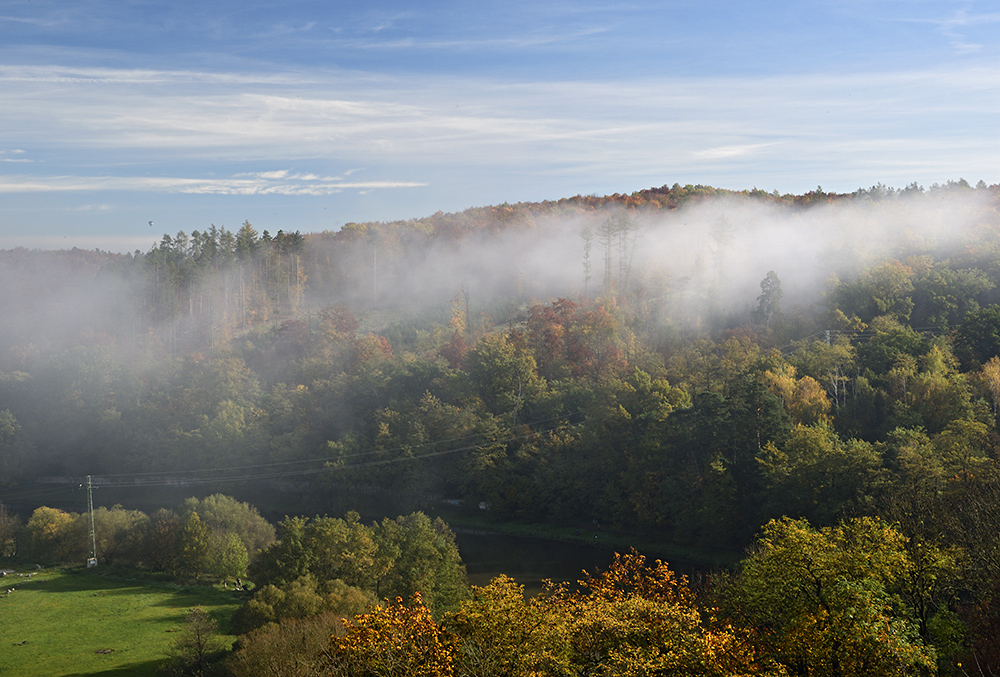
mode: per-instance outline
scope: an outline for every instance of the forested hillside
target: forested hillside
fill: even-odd
[[[789,517],[777,542],[864,516],[892,523],[915,567],[908,594],[924,639],[943,629],[960,604],[988,600],[1000,579],[1000,442],[996,419],[1000,387],[1000,187],[959,181],[940,186],[789,195],[678,185],[620,195],[480,208],[403,222],[348,224],[335,233],[257,232],[251,223],[167,235],[146,253],[0,251],[3,322],[0,326],[0,501],[28,513],[43,502],[46,489],[93,474],[103,485],[201,484],[235,493],[250,483],[272,503],[318,496],[315,510],[348,509],[355,500],[383,500],[399,513],[445,501],[479,507],[489,519],[577,526],[597,524],[649,540],[740,551],[771,519]]]
[[[335,234],[257,233],[251,224],[168,236],[146,253],[8,251],[0,259],[7,293],[0,360],[0,469],[8,492],[46,477],[113,476],[229,469],[208,477],[284,477],[394,498],[403,510],[446,498],[484,505],[499,519],[602,524],[674,541],[739,548],[769,518],[790,514],[829,524],[840,515],[877,511],[904,489],[982,482],[995,454],[1000,284],[997,188],[959,184],[792,196],[675,186],[619,196],[500,206],[397,223],[349,224]]]

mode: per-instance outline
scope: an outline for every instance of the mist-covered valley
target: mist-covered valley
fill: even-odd
[[[988,602],[1000,576],[1000,434],[1000,187],[959,183],[792,195],[675,185],[620,195],[501,205],[392,223],[350,223],[335,232],[258,231],[249,220],[234,229],[213,225],[167,235],[146,252],[8,250],[0,258],[0,539],[0,555],[46,553],[46,520],[62,519],[69,554],[82,547],[81,504],[85,484],[94,484],[103,561],[178,572],[247,571],[268,589],[248,596],[233,621],[244,632],[302,614],[301,599],[319,609],[364,610],[379,590],[378,557],[391,550],[392,591],[434,590],[442,613],[468,599],[461,560],[449,527],[418,512],[445,513],[482,531],[509,527],[683,549],[701,563],[749,551],[740,575],[701,589],[733,620],[746,613],[743,596],[794,580],[796,556],[823,551],[836,581],[852,580],[877,592],[876,601],[847,604],[844,619],[861,607],[897,628],[890,641],[909,648],[910,667],[952,661],[984,646],[989,610],[968,612],[968,601]],[[419,579],[402,567],[426,541],[440,544],[439,571]],[[222,527],[231,512],[269,544],[241,545]],[[188,554],[199,512],[206,516],[204,555]],[[308,553],[336,535],[340,555]],[[754,629],[772,622],[762,617],[739,620]],[[799,651],[804,643],[790,638],[779,651]],[[768,547],[789,561],[767,564]],[[11,513],[32,517],[21,531]]]
[[[675,391],[686,409],[702,389],[727,394],[737,374],[715,378],[692,374],[691,350],[739,362],[750,374],[777,359],[830,389],[826,373],[805,372],[793,357],[830,330],[934,332],[934,341],[951,344],[966,314],[999,300],[994,259],[997,189],[961,182],[926,189],[875,187],[848,195],[829,195],[819,190],[800,196],[677,185],[622,195],[478,208],[403,222],[348,224],[335,233],[258,233],[249,221],[234,231],[216,226],[168,235],[146,253],[15,250],[0,253],[4,324],[0,328],[1,409],[7,417],[2,465],[8,490],[41,477],[135,473],[144,470],[180,473],[215,468],[266,465],[392,448],[409,449],[416,425],[418,442],[435,445],[478,431],[482,416],[511,435],[537,417],[541,435],[558,425],[585,429],[601,399],[596,387],[633,378],[636,368]],[[419,497],[463,496],[478,503],[488,497],[470,484],[464,469],[478,451],[384,472],[421,475],[412,488]],[[477,420],[458,430],[428,431],[412,418],[425,399]],[[879,441],[879,432],[855,428],[840,431]],[[763,298],[762,286],[770,277],[779,286]],[[844,350],[864,350],[856,341]]]

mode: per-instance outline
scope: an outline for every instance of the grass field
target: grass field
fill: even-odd
[[[77,568],[36,570],[23,568],[0,579],[0,675],[14,677],[54,677],[89,675],[132,677],[152,676],[166,658],[190,608],[200,606],[214,617],[223,631],[227,628],[229,617],[239,604],[239,598],[231,591],[197,585],[183,586],[125,571],[99,567],[89,569]]]

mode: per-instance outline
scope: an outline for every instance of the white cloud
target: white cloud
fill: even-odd
[[[752,154],[761,149],[773,146],[773,143],[763,143],[759,144],[749,144],[728,146],[724,146],[693,152],[692,155],[695,159],[702,159],[709,160],[735,158]]]
[[[258,176],[254,178],[212,179],[171,177],[137,177],[115,176],[90,177],[68,176],[36,178],[0,176],[0,193],[78,192],[87,191],[128,191],[169,192],[193,194],[244,195],[328,195],[355,188],[372,189],[388,189],[421,187],[429,184],[420,182],[389,181],[346,182],[331,180],[309,181],[275,181],[268,177]]]
[[[8,151],[0,150],[0,162],[11,163],[30,163],[34,161],[24,157],[21,157],[27,153],[22,149],[12,149]]]
[[[393,188],[428,185],[405,179],[454,170],[464,177],[469,168],[570,178],[615,176],[620,181],[679,175],[707,180],[727,161],[768,158],[770,176],[800,176],[802,166],[832,173],[871,167],[902,174],[916,166],[945,168],[941,148],[952,166],[991,167],[1000,145],[994,132],[995,111],[1000,109],[1000,67],[968,67],[923,71],[726,78],[682,78],[581,82],[521,82],[482,78],[411,76],[404,78],[319,70],[294,74],[129,70],[84,68],[0,66],[0,82],[8,96],[0,112],[0,126],[34,157],[47,157],[46,166],[84,166],[94,155],[144,174],[183,176],[211,173],[223,165],[265,164],[279,169],[241,173],[228,179],[130,177],[111,170],[106,178],[19,176],[0,180],[0,192],[59,190],[146,190],[238,195],[325,195],[348,189]],[[354,168],[331,177],[316,166],[397,167],[401,181],[347,182]],[[91,169],[66,174],[93,174]]]
[[[941,34],[948,38],[953,48],[958,52],[962,54],[976,53],[981,51],[984,46],[980,43],[970,41],[966,34],[968,29],[1000,23],[1000,13],[978,14],[971,14],[965,9],[959,9],[949,18],[939,22],[938,29]]]
[[[384,41],[362,40],[345,40],[343,46],[355,49],[396,51],[411,50],[480,50],[494,48],[509,50],[526,49],[568,43],[609,32],[607,28],[595,27],[564,33],[532,33],[501,37],[490,37],[475,39],[428,40],[410,37]]]
[[[244,86],[255,85],[286,86],[316,83],[315,79],[303,77],[300,71],[293,76],[289,73],[244,72],[194,70],[126,69],[86,66],[0,64],[0,82],[30,84],[102,85],[106,86],[123,85],[179,85],[183,86],[206,85],[235,85]]]
[[[383,181],[361,182],[317,182],[295,183],[269,183],[249,181],[232,181],[219,180],[187,183],[180,191],[185,193],[231,195],[301,195],[318,196],[335,194],[347,189],[358,188],[371,189],[388,189],[422,187],[429,184],[418,182],[401,182]]]

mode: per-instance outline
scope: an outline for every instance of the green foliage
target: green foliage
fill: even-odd
[[[305,619],[328,613],[335,614],[341,617],[350,617],[364,612],[378,601],[372,593],[348,585],[338,578],[320,582],[311,574],[306,574],[279,588],[271,584],[258,588],[252,598],[233,615],[232,624],[235,631],[243,633],[286,619]]]
[[[375,593],[381,597],[409,597],[419,592],[427,605],[436,615],[453,608],[466,596],[468,583],[454,535],[446,524],[439,517],[433,520],[419,512],[391,520],[385,519],[374,530],[380,556],[379,569],[383,572],[377,581]]]
[[[151,527],[151,519],[139,510],[126,510],[117,504],[110,509],[99,507],[94,510],[94,525],[96,550],[102,562],[108,564],[124,563],[133,565],[143,560],[143,546]],[[80,520],[84,520],[87,516],[81,515]]]
[[[806,518],[814,523],[829,524],[852,509],[865,508],[879,486],[881,459],[869,443],[856,440],[843,442],[829,426],[805,426],[800,424],[794,427],[780,447],[772,442],[765,447],[758,459],[765,477],[766,489],[763,496],[767,504],[767,513],[773,516],[785,515]]]
[[[308,572],[312,557],[311,551],[307,550],[304,541],[306,524],[310,521],[306,518],[294,517],[282,520],[277,529],[277,540],[258,557],[251,566],[249,574],[256,582],[258,586],[286,584]]]
[[[999,587],[995,581],[989,593],[970,608],[962,609],[967,620],[968,633],[965,644],[960,651],[957,666],[969,674],[985,676],[995,674],[1000,667],[1000,644],[996,641],[1000,630],[1000,596],[996,593]]]
[[[195,607],[187,613],[181,630],[171,649],[172,660],[161,669],[160,674],[171,676],[207,677],[222,674],[220,662],[228,642],[219,634],[217,622],[203,608]]]
[[[25,551],[24,556],[45,562],[83,561],[86,556],[85,547],[85,539],[86,531],[80,532],[74,528],[74,523],[79,524],[80,516],[74,513],[69,513],[42,505],[33,512],[26,525]]]
[[[546,389],[545,381],[538,374],[536,363],[531,355],[516,345],[509,336],[485,338],[471,350],[468,356],[470,378],[477,388],[478,394],[492,413],[509,416],[512,425],[516,424],[519,412],[530,406]]]
[[[4,409],[0,414],[0,487],[11,484],[22,474],[22,462],[29,452],[29,447],[23,429],[12,412]]]
[[[182,523],[179,518],[174,512],[164,509],[159,509],[151,515],[143,550],[141,561],[154,570],[173,572],[178,570],[180,563],[180,535]]]
[[[205,570],[207,562],[206,558],[209,550],[211,533],[209,529],[201,520],[197,512],[192,511],[184,522],[180,532],[180,554],[179,558],[181,569],[188,574],[198,574]]]
[[[859,367],[868,369],[875,374],[884,374],[897,363],[901,356],[908,356],[914,359],[920,358],[927,349],[922,336],[911,328],[888,318],[879,318],[871,327],[875,335],[857,347]]]
[[[453,608],[467,595],[467,579],[453,533],[441,519],[432,520],[420,512],[367,526],[361,523],[357,513],[349,513],[344,519],[327,517],[286,519],[279,526],[279,539],[254,562],[249,572],[259,589],[237,616],[236,624],[244,631],[285,617],[300,618],[330,610],[346,613],[358,613],[377,599],[407,596],[419,593],[427,600],[427,605],[436,615]]]
[[[935,515],[947,537],[943,542],[953,544],[962,550],[964,556],[963,562],[967,568],[963,581],[964,586],[976,599],[985,599],[995,580],[1000,579],[1000,475],[987,463],[982,463],[978,473],[971,473],[950,478],[946,489],[942,494],[941,504]]]
[[[912,295],[914,289],[913,282],[914,273],[912,268],[897,260],[892,260],[874,266],[862,272],[855,281],[841,283],[835,287],[832,299],[834,306],[845,315],[858,317],[863,322],[870,323],[876,318],[883,317],[902,322],[908,320],[914,307]]]
[[[221,494],[214,494],[202,499],[190,498],[184,501],[180,509],[182,518],[196,512],[200,519],[212,533],[216,540],[228,540],[234,536],[242,545],[248,559],[251,559],[275,541],[275,529],[268,521],[261,517],[256,508],[246,503]],[[224,546],[231,549],[230,545]]]
[[[919,640],[918,629],[909,613],[895,602],[891,592],[912,567],[902,535],[887,524],[868,518],[853,519],[834,527],[815,529],[805,521],[785,518],[767,523],[732,585],[722,596],[732,613],[754,627],[771,629],[771,634],[762,642],[766,655],[785,666],[792,674],[825,675],[916,675],[935,670],[934,654]]]
[[[223,495],[213,495],[201,500],[192,498],[183,503],[180,515],[161,508],[150,516],[136,510],[127,510],[118,504],[112,508],[98,507],[93,512],[95,539],[98,560],[104,564],[134,566],[169,572],[182,572],[193,575],[208,573],[223,578],[236,578],[245,575],[252,553],[274,542],[274,529],[253,507]],[[82,562],[87,554],[88,516],[42,506],[35,510],[20,539],[23,543],[21,555],[41,561],[64,562]]]
[[[17,538],[21,528],[21,521],[19,517],[11,511],[2,503],[0,503],[0,557],[8,557],[17,553]]]
[[[926,270],[919,272],[914,280],[913,300],[915,305],[911,317],[913,326],[925,327],[932,326],[944,329],[959,325],[969,313],[979,310],[979,299],[996,286],[996,282],[990,279],[986,273],[976,268],[954,268],[943,262],[935,265],[925,257],[928,266]]]
[[[956,341],[960,355],[967,364],[983,364],[993,357],[1000,355],[1000,306],[993,303],[981,309],[971,311],[965,315],[957,336]]]
[[[217,532],[210,537],[208,548],[205,557],[205,565],[208,572],[223,579],[230,580],[239,578],[246,575],[249,558],[245,545],[235,533],[226,534]]]

